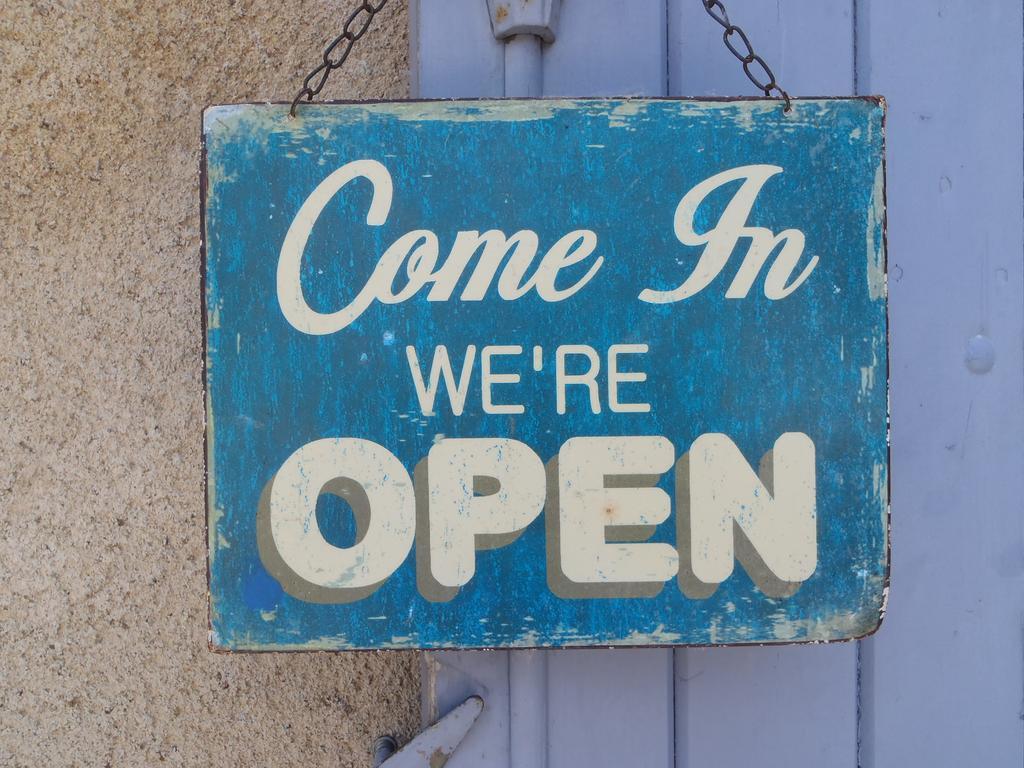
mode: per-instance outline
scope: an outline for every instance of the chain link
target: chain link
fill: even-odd
[[[776,96],[784,101],[784,112],[791,112],[792,105],[790,96],[778,83],[772,70],[763,58],[755,52],[745,32],[738,26],[731,23],[726,9],[721,0],[700,0],[705,11],[713,20],[723,28],[723,41],[727,49],[742,65],[744,73],[753,84],[768,97]]]
[[[294,117],[298,103],[304,99],[311,102],[323,89],[331,73],[343,66],[348,57],[355,42],[366,34],[374,18],[387,4],[389,0],[362,0],[344,22],[341,34],[329,43],[323,53],[321,63],[305,77],[302,87],[293,99],[289,114]]]

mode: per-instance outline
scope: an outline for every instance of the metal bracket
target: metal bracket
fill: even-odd
[[[483,710],[484,702],[480,696],[471,696],[429,728],[418,735],[397,753],[391,755],[388,747],[379,740],[375,746],[374,766],[382,768],[438,768],[445,764],[462,741]]]
[[[499,40],[505,40],[520,35],[533,35],[550,44],[555,40],[561,0],[487,0],[491,25],[494,36]]]

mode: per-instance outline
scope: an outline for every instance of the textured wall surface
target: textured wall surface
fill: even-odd
[[[0,569],[0,765],[366,765],[369,742],[382,731],[408,738],[418,721],[418,660],[415,654],[214,655],[207,648],[199,268],[198,160],[201,108],[207,103],[290,98],[304,69],[314,63],[324,40],[336,32],[352,3],[323,0],[233,1],[168,0],[141,4],[119,0],[12,0],[0,12],[0,282]],[[394,3],[357,47],[344,72],[336,74],[325,95],[334,98],[401,98],[408,92],[405,4]]]

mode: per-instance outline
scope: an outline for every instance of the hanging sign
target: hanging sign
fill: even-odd
[[[772,643],[850,639],[874,632],[883,614],[888,570],[887,350],[882,100],[795,100],[788,115],[776,101],[615,100],[422,102],[302,106],[296,119],[281,105],[213,106],[204,115],[204,275],[211,644],[230,650]]]

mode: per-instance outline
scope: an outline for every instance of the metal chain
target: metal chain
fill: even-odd
[[[303,98],[311,102],[323,89],[332,71],[342,67],[349,55],[353,46],[367,31],[373,19],[387,4],[388,0],[363,0],[348,17],[344,23],[341,34],[328,44],[322,55],[322,62],[305,77],[302,87],[291,103],[290,114],[294,118],[298,104]]]
[[[362,0],[345,21],[340,35],[330,42],[324,50],[321,63],[305,77],[302,87],[291,103],[290,114],[294,117],[297,106],[304,98],[309,102],[322,91],[332,71],[341,67],[347,59],[355,42],[367,32],[373,19],[387,4],[388,0]],[[744,72],[750,81],[768,97],[776,95],[784,100],[784,110],[788,113],[792,109],[790,96],[778,83],[772,70],[764,59],[755,52],[745,32],[738,26],[731,23],[726,9],[721,0],[700,0],[707,14],[723,28],[723,42],[732,55],[742,64]]]
[[[742,64],[744,72],[749,80],[768,97],[776,95],[784,100],[784,110],[787,114],[792,110],[791,96],[777,83],[774,73],[763,58],[755,53],[745,32],[738,26],[730,22],[726,9],[721,0],[700,0],[707,14],[724,29],[723,42],[731,54]]]

